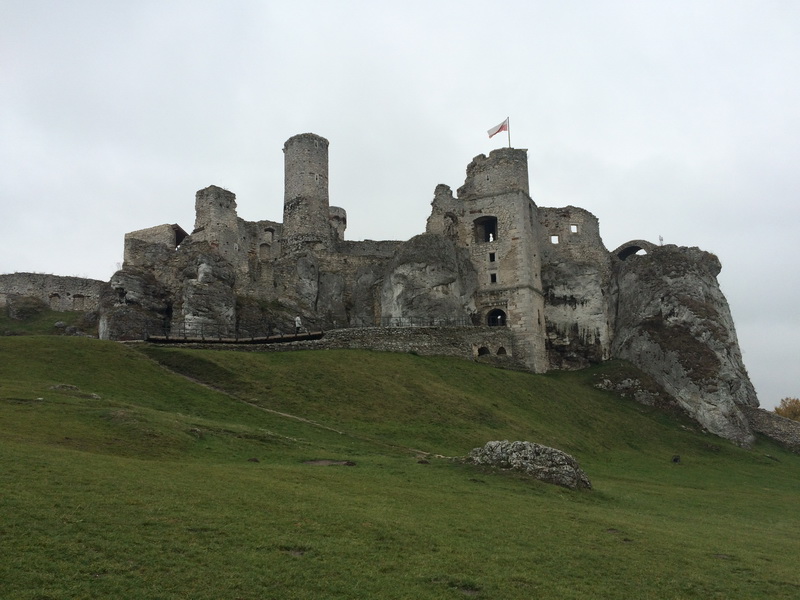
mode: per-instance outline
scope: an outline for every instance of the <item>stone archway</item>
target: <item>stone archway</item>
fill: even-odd
[[[632,240],[620,246],[611,253],[621,260],[625,260],[629,257],[643,250],[648,253],[658,246],[650,242],[643,240]]]

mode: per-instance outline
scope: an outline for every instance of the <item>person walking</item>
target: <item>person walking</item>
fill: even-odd
[[[301,319],[298,315],[295,318],[295,333],[297,336],[300,332],[302,325]]]

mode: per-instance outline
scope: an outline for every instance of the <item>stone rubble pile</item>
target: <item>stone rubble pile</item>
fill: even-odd
[[[543,481],[572,489],[592,489],[591,482],[574,457],[562,451],[535,443],[524,441],[504,441],[489,441],[483,447],[473,449],[465,459],[469,463],[519,471]]]

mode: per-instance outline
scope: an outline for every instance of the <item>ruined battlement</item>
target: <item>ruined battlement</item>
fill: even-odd
[[[519,191],[529,196],[528,166],[527,161],[527,149],[502,148],[491,151],[488,157],[482,154],[475,157],[467,167],[467,175],[464,185],[458,189],[457,195],[460,200],[468,200],[488,195],[495,195],[502,192]]]

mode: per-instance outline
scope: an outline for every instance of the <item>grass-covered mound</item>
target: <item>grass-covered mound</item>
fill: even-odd
[[[80,338],[22,337],[0,339],[0,598],[44,599],[49,598],[370,598],[796,598],[800,593],[796,564],[800,548],[800,527],[794,515],[800,495],[800,459],[762,440],[749,452],[701,432],[693,424],[593,388],[600,376],[615,375],[631,367],[613,363],[594,370],[545,376],[498,370],[454,359],[352,351],[257,354],[124,345]],[[575,455],[593,482],[592,492],[575,492],[508,474],[479,470],[435,455],[458,456],[491,439],[523,439],[553,446]],[[352,461],[356,466],[318,466],[305,460]]]

